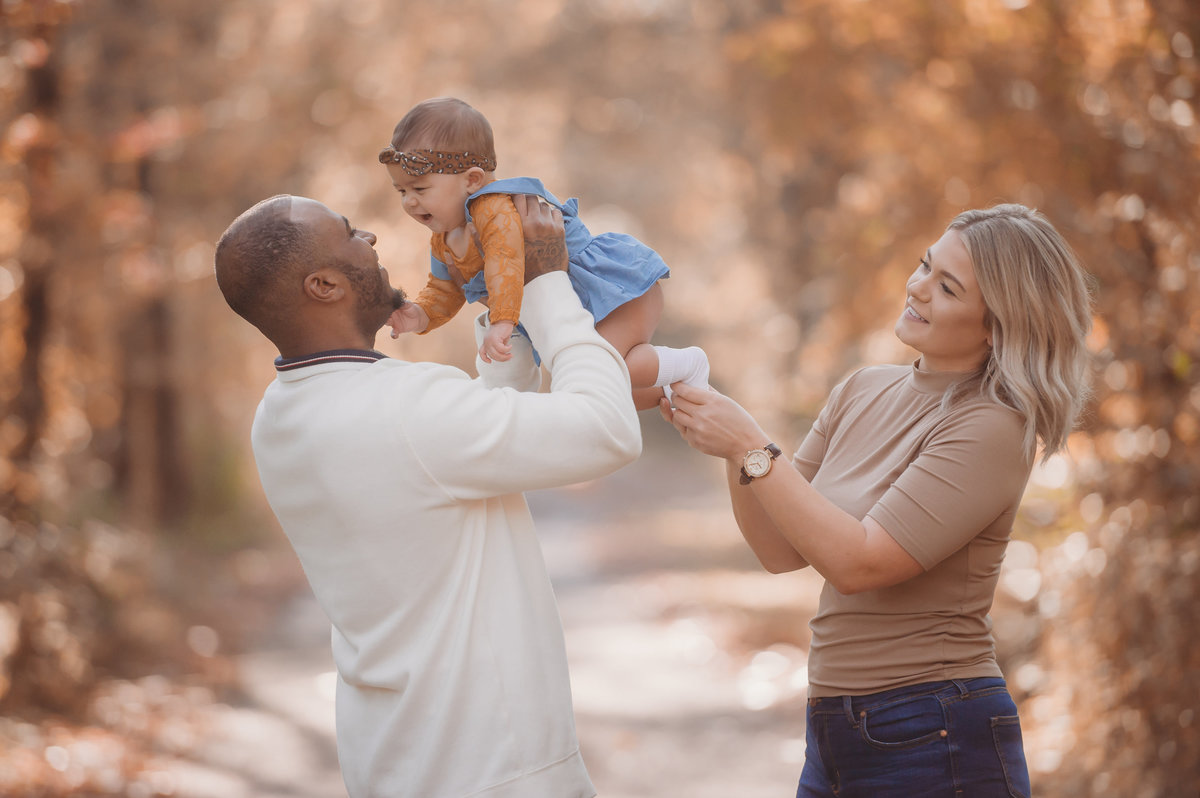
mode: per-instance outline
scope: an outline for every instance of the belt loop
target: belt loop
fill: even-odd
[[[845,713],[848,723],[853,727],[857,728],[858,724],[857,719],[854,714],[852,703],[852,697],[849,695],[842,696],[844,713]]]
[[[963,681],[958,679],[953,679],[952,682],[958,689],[961,697],[965,698],[971,693]]]

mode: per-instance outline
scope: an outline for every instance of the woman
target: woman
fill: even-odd
[[[857,371],[838,386],[789,464],[771,464],[780,451],[739,404],[714,391],[678,385],[672,409],[664,400],[659,407],[692,447],[725,460],[734,514],[743,535],[767,570],[778,573],[811,565],[827,580],[811,624],[807,752],[797,796],[1028,796],[1029,782],[1016,710],[997,664],[988,613],[1009,534],[1039,443],[1046,458],[1063,447],[1087,393],[1086,336],[1091,324],[1086,276],[1066,242],[1040,213],[1012,204],[959,214],[922,258],[907,284],[907,301],[894,330],[900,340],[921,354],[912,366],[876,366]]]

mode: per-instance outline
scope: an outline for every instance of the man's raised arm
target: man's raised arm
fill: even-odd
[[[471,498],[559,486],[601,477],[637,458],[641,451],[640,427],[624,359],[595,330],[594,318],[582,306],[567,276],[567,255],[560,211],[531,197],[514,197],[526,234],[526,282],[521,319],[551,376],[551,393],[485,390],[459,382],[456,396],[429,396],[439,406],[455,407],[465,422],[456,428],[456,441],[430,440],[418,443],[432,474],[457,498]],[[408,430],[416,441],[425,436],[423,430]]]

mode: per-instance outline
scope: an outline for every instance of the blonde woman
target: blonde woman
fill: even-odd
[[[1042,214],[1011,204],[961,213],[923,255],[907,283],[906,302],[894,329],[900,340],[921,354],[912,366],[875,366],[856,371],[838,386],[790,461],[774,461],[781,451],[737,402],[717,392],[681,385],[661,411],[694,449],[725,459],[735,520],[765,569],[777,573],[812,566],[827,580],[811,628],[806,758],[797,797],[1029,796],[1030,788],[1016,709],[998,667],[988,614],[1010,530],[1039,446],[1044,458],[1063,448],[1087,393],[1086,336],[1092,319],[1086,277],[1071,249]]]

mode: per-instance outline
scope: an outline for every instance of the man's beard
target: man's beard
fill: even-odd
[[[369,339],[373,339],[376,334],[385,324],[392,313],[408,302],[406,294],[401,289],[388,287],[380,293],[368,313],[367,309],[361,309],[358,315],[361,330]]]

